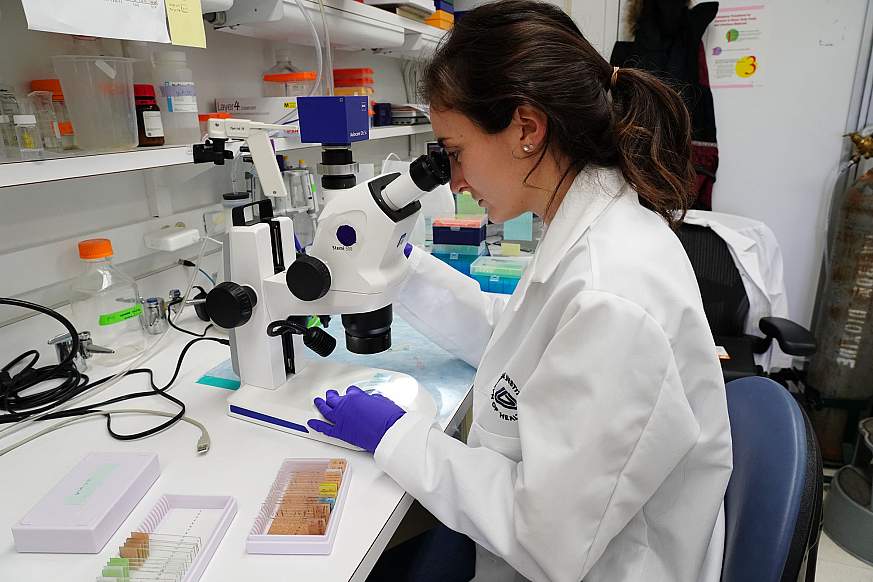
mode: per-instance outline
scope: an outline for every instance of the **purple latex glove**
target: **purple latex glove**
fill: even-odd
[[[373,453],[384,435],[405,412],[391,400],[379,394],[368,394],[355,386],[350,386],[344,396],[340,396],[336,390],[327,390],[325,399],[314,398],[315,406],[330,423],[315,419],[310,419],[307,426],[328,436],[342,440]]]
[[[406,243],[406,244],[403,251],[406,258],[410,258],[409,257],[413,249],[413,245],[409,243]]]

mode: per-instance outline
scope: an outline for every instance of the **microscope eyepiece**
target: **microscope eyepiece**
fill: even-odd
[[[440,185],[447,183],[451,178],[449,157],[444,150],[440,149],[421,156],[411,163],[410,168],[410,176],[417,187],[424,192],[428,192]]]

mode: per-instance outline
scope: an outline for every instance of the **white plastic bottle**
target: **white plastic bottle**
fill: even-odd
[[[166,145],[179,145],[200,142],[200,136],[196,90],[191,69],[187,67],[186,56],[183,51],[166,51],[155,54],[154,83],[159,95],[161,113]]]
[[[70,296],[74,327],[79,331],[90,331],[92,340],[95,345],[115,350],[110,354],[94,354],[94,362],[99,365],[112,366],[129,360],[140,355],[145,349],[145,336],[140,317],[143,311],[136,282],[111,264],[112,246],[108,239],[91,239],[79,242],[79,255],[86,263],[86,271],[71,283]]]

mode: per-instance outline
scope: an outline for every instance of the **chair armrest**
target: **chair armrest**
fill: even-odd
[[[762,351],[756,353],[763,353],[769,345],[769,340],[775,339],[784,353],[794,356],[809,356],[816,352],[817,346],[815,339],[811,332],[804,327],[788,319],[777,317],[763,317],[759,323],[759,328],[764,334],[768,340]]]

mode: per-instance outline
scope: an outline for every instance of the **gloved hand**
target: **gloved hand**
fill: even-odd
[[[406,244],[403,251],[406,258],[409,258],[413,249],[413,245],[410,243],[406,243]]]
[[[312,429],[331,437],[337,438],[373,453],[386,432],[406,412],[391,400],[379,394],[368,394],[355,386],[350,386],[344,396],[340,396],[336,390],[327,390],[326,399],[314,398],[315,406],[330,423],[315,419],[310,419],[307,424]]]

